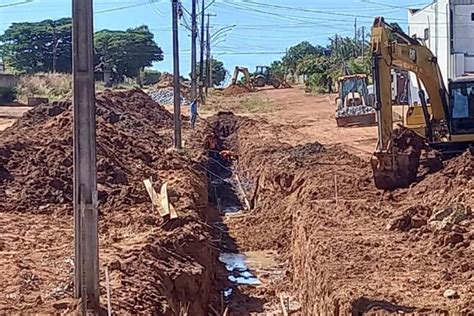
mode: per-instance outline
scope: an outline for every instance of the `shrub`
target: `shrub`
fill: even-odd
[[[17,94],[17,89],[13,87],[0,87],[0,102],[3,103],[10,103],[16,100]]]

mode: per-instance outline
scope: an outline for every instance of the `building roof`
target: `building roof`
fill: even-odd
[[[414,14],[421,10],[422,9],[410,9],[409,7],[408,11],[409,9],[409,13],[413,15]]]
[[[450,83],[456,83],[473,82],[474,84],[474,76],[473,74],[469,74],[469,75],[462,76],[451,80]]]
[[[432,1],[423,7],[421,8],[409,8],[408,10],[411,15],[417,14],[417,13],[426,9],[433,5],[438,0],[434,0]],[[474,1],[474,0],[467,0],[470,1]]]

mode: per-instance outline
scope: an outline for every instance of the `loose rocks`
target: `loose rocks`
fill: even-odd
[[[156,102],[163,105],[173,104],[174,102],[174,93],[173,88],[165,88],[167,89],[162,89],[156,90],[149,92],[150,97]],[[182,104],[186,103],[187,101],[181,94],[180,99]]]
[[[336,116],[337,118],[355,116],[369,114],[375,113],[375,109],[373,107],[367,106],[352,106],[350,107],[345,107],[341,109],[340,109],[336,112]]]

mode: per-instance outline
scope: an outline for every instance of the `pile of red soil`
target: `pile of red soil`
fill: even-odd
[[[217,254],[208,240],[212,239],[210,227],[205,222],[212,213],[207,207],[207,176],[201,167],[203,154],[200,134],[184,129],[183,136],[189,149],[186,155],[169,150],[172,144],[173,116],[142,91],[135,90],[126,92],[107,92],[97,96],[97,170],[100,222],[100,252],[101,294],[104,299],[104,266],[109,266],[111,284],[113,312],[120,314],[146,314],[177,315],[187,310],[191,315],[207,315],[213,290],[214,266],[217,261]],[[73,309],[75,302],[71,300],[73,276],[69,262],[73,256],[72,174],[72,108],[70,102],[56,102],[48,105],[42,105],[28,112],[11,127],[0,133],[0,220],[2,228],[0,239],[8,242],[0,243],[1,263],[5,273],[0,279],[5,295],[0,296],[0,311],[7,313],[29,312],[40,313],[58,313]],[[142,181],[151,177],[154,181],[156,191],[165,180],[169,183],[169,196],[179,215],[178,220],[168,221],[160,217],[157,208],[153,209]],[[34,285],[24,285],[34,279]]]
[[[101,210],[114,209],[118,206],[131,205],[138,202],[144,202],[146,196],[142,197],[139,191],[143,188],[137,184],[147,176],[156,175],[157,169],[170,169],[169,162],[159,158],[172,141],[168,133],[163,133],[166,128],[170,128],[172,123],[172,115],[154,102],[144,93],[136,91],[130,92],[106,93],[97,97],[97,165],[99,189],[98,193]],[[42,206],[72,203],[72,109],[70,102],[56,102],[51,104],[42,105],[26,113],[15,125],[3,132],[0,141],[0,200],[4,201],[11,211],[40,212],[46,210]]]
[[[224,90],[223,95],[226,96],[238,96],[246,94],[250,92],[250,90],[247,86],[240,84],[234,84],[236,85],[231,85],[225,89]]]

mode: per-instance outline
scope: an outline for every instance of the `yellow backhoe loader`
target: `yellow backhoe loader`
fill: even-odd
[[[244,77],[244,82],[239,83],[245,86],[250,90],[248,91],[254,91],[255,89],[255,85],[254,80],[250,74],[250,73],[248,69],[249,68],[236,66],[232,78],[232,85],[234,85],[238,84],[238,79],[240,73],[242,73]]]
[[[426,145],[441,152],[445,157],[462,152],[474,144],[474,77],[464,77],[450,81],[447,91],[436,58],[429,49],[420,42],[404,33],[398,26],[385,23],[384,19],[379,17],[375,19],[372,31],[372,55],[375,101],[375,107],[377,111],[378,131],[378,143],[371,163],[374,173],[374,178],[376,186],[381,189],[390,190],[400,187],[407,187],[416,179],[422,148]],[[407,118],[405,129],[394,130],[392,111],[391,68],[410,71],[417,75],[421,104],[416,108],[412,109]],[[424,120],[420,122],[420,112]]]

